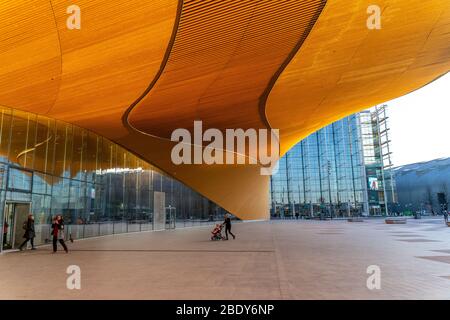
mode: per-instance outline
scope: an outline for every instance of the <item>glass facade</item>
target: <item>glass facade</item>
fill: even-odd
[[[2,249],[8,249],[15,246],[15,241],[19,241],[23,235],[22,224],[25,217],[18,215],[25,208],[34,215],[36,227],[35,244],[46,243],[50,236],[49,225],[56,214],[62,214],[67,225],[66,232],[71,234],[73,238],[81,238],[118,233],[199,225],[211,223],[216,220],[222,220],[224,210],[176,180],[165,175],[155,168],[109,140],[81,128],[45,117],[0,106],[0,224],[2,228]]]
[[[393,174],[391,156],[388,119],[387,110],[387,105],[381,105],[359,113],[360,121],[362,142],[364,165],[365,163],[365,173],[367,178],[368,192],[368,202],[369,214],[374,215],[388,215],[391,213],[398,213],[398,208],[395,181]]]
[[[364,134],[363,117],[364,113],[349,116],[326,127],[310,135],[295,146],[281,158],[278,173],[271,177],[270,199],[271,217],[281,218],[299,216],[310,218],[319,217],[340,217],[360,215],[378,215],[383,213],[380,208],[384,203],[384,191],[380,197],[384,179],[375,181],[367,175],[373,170],[377,173],[384,172],[385,168],[380,160],[382,157],[377,142],[378,134],[368,137]],[[376,201],[370,201],[369,182],[377,184],[377,196]],[[373,121],[372,116],[369,121],[377,131],[381,126]],[[370,116],[373,111],[368,111]]]

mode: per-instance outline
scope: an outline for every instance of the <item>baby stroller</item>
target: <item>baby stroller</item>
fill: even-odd
[[[221,224],[216,224],[216,225],[212,232],[211,240],[215,241],[216,240],[224,240],[224,236],[223,238],[221,231],[222,232],[223,225]]]

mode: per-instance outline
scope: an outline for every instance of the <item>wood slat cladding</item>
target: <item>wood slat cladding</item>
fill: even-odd
[[[213,128],[223,129],[230,128],[266,128],[265,119],[260,117],[260,100],[263,94],[271,84],[271,80],[301,40],[307,35],[324,4],[322,0],[296,1],[249,0],[245,1],[225,0],[223,1],[184,1],[183,8],[175,41],[168,60],[162,74],[148,95],[131,110],[128,121],[134,128],[157,137],[169,138],[175,128],[186,128],[192,130],[194,120],[202,120],[204,129]]]
[[[264,127],[268,122],[272,127],[281,129],[281,148],[283,152],[309,133],[347,114],[406,93],[420,87],[449,70],[450,52],[450,16],[448,0],[380,0],[375,3],[382,7],[382,29],[370,31],[366,27],[368,0],[328,0],[324,10],[318,0],[206,0],[202,1],[162,0],[1,0],[0,5],[0,105],[47,115],[91,130],[119,144],[202,194],[243,219],[263,219],[268,217],[268,176],[261,176],[258,166],[232,165],[174,165],[170,158],[173,142],[158,137],[167,137],[173,128],[191,127],[194,119],[204,120],[206,128]],[[66,25],[66,8],[75,3],[81,7],[81,30],[67,30]],[[131,123],[139,129],[156,136],[125,128],[121,118],[136,105],[130,115]],[[305,32],[314,24],[310,33]],[[18,147],[17,154],[24,150]]]
[[[154,0],[150,1],[136,0],[78,0],[82,18],[80,31],[66,29],[66,8],[74,2],[63,0],[52,0],[51,5],[48,0],[33,0],[32,5],[27,1],[0,2],[0,13],[17,37],[25,40],[22,44],[17,41],[4,41],[11,37],[6,28],[0,28],[0,63],[0,104],[22,110],[43,114],[78,125],[108,138],[186,184],[243,219],[262,219],[267,217],[268,178],[260,175],[258,166],[175,166],[170,159],[172,142],[143,135],[138,132],[130,132],[123,127],[122,116],[129,106],[144,93],[157,76],[165,57],[176,23],[181,1],[175,0]],[[29,34],[27,21],[34,18],[41,22],[40,16],[45,16],[50,24],[38,26]],[[56,71],[40,64],[41,58],[54,57]],[[56,42],[51,46],[40,40],[51,36]],[[58,80],[58,84],[43,83],[53,77]],[[3,52],[8,52],[10,60],[4,58]],[[18,84],[23,84],[23,90],[18,92]],[[9,71],[14,68],[20,71],[15,73]],[[46,53],[42,56],[29,53]],[[24,150],[17,147],[17,153]]]
[[[281,151],[285,153],[300,140],[326,125],[343,117],[408,93],[430,82],[450,70],[450,4],[448,0],[409,1],[393,0],[382,0],[374,2],[370,0],[329,0],[326,6],[310,34],[293,60],[281,75],[272,90],[266,105],[266,115],[271,126],[280,129]],[[380,5],[381,11],[381,30],[368,30],[366,23],[368,17],[367,8],[373,4]]]
[[[130,104],[142,94],[159,70],[172,35],[177,13],[178,0],[154,0],[150,1],[134,0],[79,0],[75,3],[81,8],[81,30],[69,30],[66,26],[67,13],[66,8],[74,1],[66,0],[52,0],[59,34],[62,54],[62,67],[61,84],[57,100],[48,113],[49,116],[93,129],[97,133],[113,139],[125,135],[127,131],[121,125],[121,117]]]
[[[0,103],[3,105],[16,107],[35,112],[45,112],[55,101],[59,88],[61,69],[61,64],[58,35],[55,24],[51,3],[47,1],[11,0],[1,0],[0,5]]]

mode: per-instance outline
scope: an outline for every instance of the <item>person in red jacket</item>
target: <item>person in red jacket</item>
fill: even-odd
[[[64,223],[61,215],[57,215],[55,219],[54,219],[51,227],[53,240],[53,253],[57,253],[57,242],[59,241],[66,253],[68,253],[68,249],[64,241]]]

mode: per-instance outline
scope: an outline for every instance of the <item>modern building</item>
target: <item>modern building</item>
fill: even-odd
[[[45,244],[50,237],[49,227],[53,217],[59,214],[64,217],[67,235],[75,239],[118,233],[167,229],[208,224],[223,218],[223,212],[221,208],[178,181],[169,177],[153,166],[135,156],[123,148],[102,137],[82,128],[43,116],[2,107],[0,107],[0,204],[1,250],[15,248],[23,241],[22,225],[30,212],[35,216],[36,232],[35,244]]]
[[[83,220],[100,220],[103,216],[146,215],[153,205],[143,205],[148,180],[154,191],[148,202],[160,197],[157,192],[166,192],[166,205],[176,206],[177,215],[199,216],[201,211],[183,211],[180,204],[168,199],[179,197],[186,200],[190,191],[180,195],[176,191],[178,183],[162,177],[154,168],[191,188],[209,200],[195,200],[185,205],[201,208],[211,201],[242,219],[269,219],[269,176],[261,174],[263,162],[238,164],[175,164],[170,154],[176,144],[170,137],[176,129],[184,129],[194,136],[194,121],[202,121],[203,127],[224,134],[228,129],[279,130],[279,149],[281,155],[310,134],[341,118],[408,93],[427,84],[450,70],[450,33],[448,0],[379,0],[376,5],[380,16],[374,17],[367,10],[373,3],[365,0],[353,1],[344,0],[262,1],[107,0],[66,2],[52,0],[18,1],[0,1],[0,106],[8,106],[11,118],[10,134],[4,136],[4,201],[11,195],[38,199],[50,214],[64,210],[68,218],[75,219],[81,211],[90,213]],[[312,204],[353,202],[358,209],[364,200],[357,195],[357,188],[338,184],[340,172],[333,172],[333,157],[327,153],[344,151],[318,148],[317,152],[327,152],[326,161],[318,164],[320,175],[307,178],[315,183],[311,197],[297,200]],[[54,122],[53,135],[47,135],[39,131],[45,121]],[[206,151],[206,141],[187,144],[199,151]],[[316,136],[320,144],[329,144],[330,134]],[[251,151],[244,148],[239,156],[250,161]],[[101,146],[88,142],[91,136],[102,141]],[[85,139],[72,134],[83,131],[90,132]],[[235,157],[238,150],[219,150]],[[381,203],[379,208],[372,206],[374,212],[384,212]],[[262,147],[257,151],[269,153],[268,148]],[[342,191],[333,195],[333,187]],[[370,23],[373,17],[380,23]]]
[[[396,203],[395,182],[392,177],[388,120],[385,104],[344,118],[314,133],[294,146],[281,160],[278,173],[272,176],[270,192],[272,217],[293,217],[297,215],[305,217],[339,217],[361,215],[389,215],[390,211]]]
[[[410,164],[394,168],[396,185],[397,185],[399,209],[404,212],[414,213],[417,212],[430,215],[442,214],[442,210],[447,207],[448,211],[450,199],[450,158],[442,158],[429,161]]]

